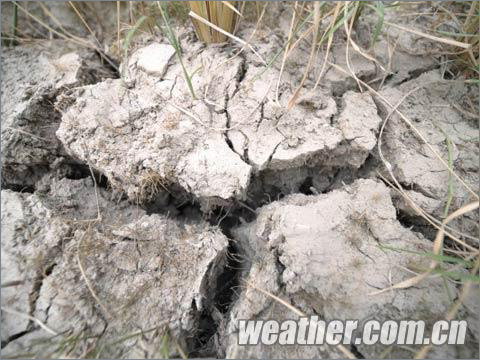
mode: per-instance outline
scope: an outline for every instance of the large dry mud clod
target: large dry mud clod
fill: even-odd
[[[371,180],[358,180],[350,186],[319,196],[292,195],[261,208],[257,220],[234,231],[236,240],[243,246],[249,265],[246,280],[252,285],[282,297],[308,315],[317,315],[324,320],[341,319],[358,319],[360,324],[369,319],[385,320],[416,319],[426,320],[427,324],[444,315],[451,305],[456,292],[455,284],[449,282],[446,288],[441,278],[427,280],[407,289],[386,292],[375,295],[370,294],[412,277],[412,273],[428,267],[429,258],[412,254],[412,252],[426,253],[431,251],[431,243],[422,236],[403,227],[397,220],[389,189],[382,183]],[[297,317],[281,305],[248,285],[232,309],[224,336],[227,357],[235,355],[241,357],[268,357],[279,358],[288,356],[301,357],[321,354],[329,356],[344,356],[334,347],[320,348],[269,346],[241,347],[237,341],[239,319],[281,319]],[[470,351],[469,356],[478,356],[478,349],[469,342],[467,346],[436,348],[433,352],[434,356],[453,357]],[[382,346],[360,346],[356,349],[367,358],[377,358],[386,348]],[[471,335],[478,332],[478,323],[470,317],[466,317],[469,322],[469,341],[475,342]],[[411,356],[399,347],[392,347],[391,354],[396,357],[406,357]]]
[[[385,159],[391,166],[394,175],[398,182],[407,189],[407,193],[417,205],[437,217],[443,217],[447,203],[451,202],[449,210],[451,212],[475,200],[474,194],[478,194],[478,166],[479,162],[478,139],[478,121],[473,115],[462,109],[468,109],[468,101],[478,101],[478,86],[465,86],[464,82],[443,80],[439,71],[434,70],[394,88],[388,88],[380,92],[380,97],[375,99],[384,118],[391,112],[391,106],[387,105],[386,101],[395,106],[402,102],[398,109],[424,138],[425,143],[398,113],[393,114],[386,125],[382,140],[382,152]],[[472,235],[478,234],[478,213],[470,212],[459,220],[458,228]],[[411,216],[418,215],[403,197],[398,199],[398,207]],[[456,178],[448,172],[447,166],[451,166],[454,172],[471,188],[471,192]],[[433,153],[432,149],[443,159],[444,163]],[[385,171],[386,176],[391,176]]]
[[[31,186],[52,167],[58,158],[67,155],[55,135],[60,119],[60,114],[54,107],[57,97],[70,88],[91,83],[112,75],[101,63],[94,51],[80,48],[68,41],[56,40],[52,41],[41,41],[34,44],[18,46],[11,48],[2,48],[1,60],[2,64],[2,78],[1,91],[2,105],[1,118],[2,186],[21,188]]]
[[[305,90],[295,107],[287,111],[286,105],[296,89],[293,85],[299,75],[285,71],[277,102],[275,85],[280,73],[278,68],[265,69],[254,54],[231,57],[228,47],[198,47],[186,39],[184,43],[183,60],[187,69],[200,69],[191,79],[198,99],[193,99],[184,78],[183,70],[172,47],[166,44],[153,43],[134,52],[121,69],[123,78],[81,88],[72,97],[73,104],[64,113],[57,135],[71,155],[89,164],[107,176],[113,185],[127,192],[130,198],[144,201],[147,186],[158,184],[161,192],[174,183],[206,205],[224,204],[226,200],[244,200],[255,195],[258,187],[275,186],[285,193],[297,191],[307,177],[318,172],[319,167],[326,169],[360,168],[375,144],[375,137],[381,120],[369,94],[344,93],[339,108],[329,89],[321,87],[311,94]],[[269,41],[262,45],[261,53],[278,50],[280,45],[274,36],[269,36]],[[254,191],[249,193],[251,181],[260,177],[264,184],[253,186]],[[301,175],[289,179],[294,171]]]
[[[200,314],[213,300],[218,274],[224,267],[228,241],[218,229],[200,221],[173,220],[157,214],[146,216],[144,211],[123,201],[111,201],[108,192],[94,187],[91,179],[63,180],[53,181],[47,195],[31,195],[2,190],[2,286],[6,285],[2,292],[2,354],[11,356],[28,353],[46,356],[65,356],[64,343],[73,344],[69,356],[85,356],[85,351],[100,356],[157,357],[166,352],[178,356],[180,349],[186,352],[197,329]]]
[[[69,153],[90,164],[108,177],[114,187],[122,188],[133,199],[143,201],[151,193],[150,188],[155,187],[164,192],[173,182],[198,198],[208,201],[217,199],[244,198],[250,179],[251,167],[242,161],[238,155],[230,149],[224,138],[223,132],[227,121],[225,113],[217,110],[217,106],[192,99],[184,80],[180,64],[172,59],[174,52],[171,46],[163,44],[152,44],[137,51],[122,68],[123,79],[113,80],[83,88],[78,92],[75,104],[66,111],[57,134]],[[192,52],[188,68],[203,67],[206,72],[214,75],[211,79],[211,96],[223,107],[227,95],[233,92],[236,83],[235,78],[239,69],[239,61],[235,61],[216,76],[213,71],[227,56],[218,49]],[[195,88],[206,86],[206,78],[193,77]],[[151,57],[161,49],[163,57]]]
[[[1,212],[2,218],[1,227],[2,233],[1,242],[2,273],[1,271],[2,293],[1,301],[2,305],[2,347],[7,344],[9,340],[30,330],[34,324],[28,317],[35,309],[35,303],[43,279],[55,263],[54,259],[60,252],[60,242],[69,235],[69,227],[58,220],[51,218],[51,212],[42,205],[38,196],[34,195],[16,193],[9,190],[2,190],[1,197],[2,203]]]
[[[233,106],[230,115],[230,124],[233,129],[227,132],[236,152],[246,153],[251,164],[259,171],[267,169],[277,171],[311,166],[351,167],[356,168],[362,165],[375,143],[375,135],[381,120],[377,114],[375,105],[369,94],[345,93],[342,98],[342,108],[338,109],[336,103],[332,97],[319,91],[317,94],[303,97],[297,106],[290,110],[283,108],[270,99],[274,96],[273,88],[270,92],[265,79],[255,79],[255,73],[246,72],[245,83],[229,103]],[[262,103],[256,102],[260,95],[267,99]],[[254,88],[256,93],[252,94]]]

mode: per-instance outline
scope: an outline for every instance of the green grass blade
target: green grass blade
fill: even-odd
[[[404,252],[427,257],[438,262],[443,263],[460,264],[470,268],[473,266],[473,262],[464,260],[456,257],[445,255],[439,255],[431,253],[425,252],[426,253],[405,249],[392,247],[384,245],[377,245],[382,249],[390,250],[400,252]]]
[[[191,76],[189,75],[187,70],[183,62],[180,43],[179,43],[177,38],[170,24],[167,10],[163,8],[163,4],[161,2],[157,2],[159,7],[160,12],[165,26],[163,27],[157,23],[157,25],[165,34],[170,43],[175,49],[176,55],[182,68],[183,74],[188,87],[193,99],[196,99],[195,93],[193,87],[191,80]]]
[[[442,275],[456,281],[467,282],[474,282],[478,283],[479,281],[479,277],[480,276],[467,273],[463,273],[450,271],[440,270],[442,269],[437,269],[433,271],[433,273]]]
[[[445,291],[447,295],[447,297],[450,303],[453,303],[454,299],[454,296],[452,294],[450,289],[448,285],[447,278],[446,276],[442,276],[443,284]]]
[[[128,50],[130,43],[133,38],[133,37],[139,28],[148,17],[144,15],[140,17],[135,24],[129,31],[125,39],[124,48],[126,50]]]
[[[451,203],[453,199],[453,177],[451,172],[449,172],[448,177],[447,199],[444,211],[444,219],[448,216]],[[448,154],[448,166],[452,171],[453,169],[453,155],[452,142],[446,133],[445,132]]]
[[[434,32],[439,34],[448,36],[457,37],[463,37],[461,38],[468,37],[480,37],[478,36],[480,35],[476,34],[460,33],[444,31],[439,30],[435,30]]]
[[[385,8],[383,2],[379,1],[375,2],[374,1],[375,7],[369,6],[374,9],[378,16],[378,20],[375,27],[372,39],[371,46],[372,47],[374,46],[381,32],[383,25],[385,12]]]
[[[143,15],[145,16],[140,17],[133,27],[128,31],[123,47],[124,47],[124,62],[127,58],[128,54],[128,50],[133,37],[143,23],[148,17],[148,16]],[[127,66],[125,64],[123,71],[123,72],[126,70]],[[123,75],[122,73],[122,79],[124,76]]]
[[[346,13],[346,15],[339,17],[334,26],[330,28],[328,32],[323,35],[318,45],[320,46],[326,38],[327,38],[337,31],[339,27],[343,25],[345,22],[349,20],[355,10],[356,6],[357,5],[352,5],[354,6],[350,6],[350,8]]]

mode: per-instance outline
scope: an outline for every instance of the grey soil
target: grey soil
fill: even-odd
[[[388,247],[430,253],[435,232],[389,184],[394,176],[418,206],[441,219],[449,196],[449,182],[453,190],[450,213],[473,200],[472,194],[456,180],[412,130],[385,102],[395,105],[410,91],[418,87],[399,107],[443,159],[450,159],[457,174],[476,192],[478,185],[478,122],[456,108],[468,99],[478,100],[478,87],[443,79],[436,59],[425,52],[436,44],[390,29],[388,39],[399,40],[394,58],[389,62],[386,35],[374,46],[375,57],[391,71],[378,94],[360,89],[350,75],[328,66],[321,84],[312,92],[316,77],[308,77],[296,107],[285,109],[301,77],[310,51],[306,43],[295,49],[283,73],[277,93],[280,60],[266,70],[257,56],[247,49],[232,57],[240,48],[232,43],[207,46],[198,42],[190,26],[179,29],[185,67],[192,70],[196,99],[192,98],[173,48],[160,36],[144,36],[136,42],[117,73],[94,52],[56,39],[2,49],[2,248],[2,356],[43,356],[148,358],[165,356],[267,358],[343,357],[336,347],[274,346],[241,347],[237,341],[239,319],[296,319],[280,304],[249,286],[247,282],[281,297],[305,313],[325,319],[393,320],[422,319],[430,323],[444,316],[459,293],[459,285],[436,277],[411,288],[368,295],[412,276],[410,272],[427,267],[429,258],[387,249]],[[469,322],[466,345],[435,347],[428,356],[443,358],[478,358],[478,292],[474,291],[458,315]],[[281,20],[278,32],[263,29],[255,49],[267,60],[285,44],[288,21]],[[350,64],[357,78],[377,86],[383,80],[376,64],[351,50]],[[450,225],[468,234],[467,243],[478,247],[478,212],[468,214]],[[384,345],[351,347],[358,356],[375,359],[385,353]],[[346,69],[344,41],[334,45],[329,60]],[[411,357],[413,352],[395,346],[389,352],[390,357]],[[360,43],[370,24],[363,19],[355,31]],[[252,28],[244,25],[237,34],[247,40]],[[388,116],[378,152],[379,130]],[[279,10],[279,19],[289,17]],[[416,49],[416,55],[402,49]]]

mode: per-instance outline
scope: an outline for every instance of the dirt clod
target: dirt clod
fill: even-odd
[[[428,266],[429,258],[411,254],[411,251],[422,253],[429,252],[430,242],[421,235],[405,228],[398,222],[389,189],[381,182],[370,180],[358,180],[350,186],[318,196],[292,195],[259,209],[257,221],[239,227],[235,232],[235,238],[247,250],[249,268],[245,276],[247,286],[232,310],[224,335],[227,356],[252,357],[268,356],[274,358],[287,356],[282,347],[240,347],[237,341],[238,319],[260,319],[271,318],[279,320],[298,317],[293,313],[286,314],[287,309],[253,288],[248,288],[248,283],[281,297],[309,315],[318,315],[323,319],[359,319],[359,323],[374,318],[380,321],[396,319],[434,319],[445,314],[451,303],[447,293],[456,294],[455,286],[448,286],[448,293],[441,278],[426,281],[421,285],[395,292],[389,291],[376,295],[371,294],[411,277],[411,272]],[[379,346],[360,346],[356,349],[367,358],[377,358],[386,348]],[[295,348],[288,350],[288,356],[304,357],[312,354],[313,348],[305,347]],[[439,356],[450,357],[462,349],[453,346],[437,350]],[[330,357],[338,355],[338,349],[326,347],[323,353]],[[401,348],[393,348],[392,355],[400,357],[408,356]],[[472,357],[477,350],[469,347]],[[474,322],[468,326],[477,327]]]
[[[427,337],[434,321],[443,319],[475,275],[469,273],[478,257],[478,210],[468,212],[448,224],[440,255],[432,254],[438,226],[449,214],[478,199],[478,84],[472,76],[476,71],[450,59],[471,63],[472,52],[452,55],[457,49],[422,33],[448,37],[458,30],[444,22],[442,8],[426,2],[322,3],[319,38],[312,37],[313,3],[267,2],[263,5],[247,3],[234,35],[248,43],[231,39],[218,45],[199,42],[182,4],[133,2],[33,2],[21,2],[14,17],[12,3],[2,3],[1,167],[2,347],[3,357],[54,358],[345,358],[345,351],[335,346],[276,345],[239,346],[239,320],[291,320],[299,317],[266,293],[273,294],[305,314],[323,320],[358,320],[358,333],[367,320],[425,320]],[[465,345],[434,346],[427,355],[434,358],[478,358],[478,291],[468,292],[455,318],[468,321]],[[345,345],[358,358],[411,358],[421,346]],[[389,287],[426,271],[434,259],[438,259],[430,275],[413,286],[393,290]],[[441,5],[459,14],[468,7],[461,3]],[[341,9],[337,18],[349,17],[348,22],[332,22],[336,9]],[[333,38],[323,31],[334,25]],[[62,31],[70,41],[55,39]],[[12,19],[21,31],[12,31]]]
[[[66,155],[60,142],[54,134],[60,122],[60,114],[55,108],[55,103],[62,94],[74,87],[95,82],[113,75],[101,65],[100,60],[94,51],[78,48],[68,41],[54,40],[2,49],[2,111],[1,115],[2,127],[1,137],[2,149],[2,187],[14,187],[19,188],[33,186],[44,174],[48,172],[58,158]],[[71,158],[67,162],[75,162]]]
[[[18,348],[18,341],[23,345],[23,350],[45,355],[61,346],[64,337],[52,337],[55,333],[94,340],[81,341],[72,350],[77,357],[82,355],[81,348],[97,339],[98,347],[93,352],[107,356],[139,357],[141,353],[140,340],[145,341],[151,357],[158,356],[156,347],[164,336],[170,337],[170,351],[174,354],[178,352],[171,342],[176,341],[185,352],[188,338],[194,336],[201,311],[213,300],[210,286],[216,287],[217,272],[222,271],[228,243],[224,235],[217,229],[202,222],[179,222],[157,214],[148,216],[142,210],[123,202],[115,203],[106,199],[106,190],[100,189],[98,198],[101,218],[105,217],[105,221],[97,219],[97,208],[88,206],[95,203],[95,190],[90,180],[62,180],[52,186],[49,203],[45,205],[37,195],[20,194],[2,190],[2,220],[2,241],[2,269],[8,266],[9,271],[2,271],[2,284],[11,283],[2,296],[2,307],[8,307],[40,321],[45,326],[40,328],[36,322],[26,320],[18,321],[17,315],[4,312],[1,326],[9,331],[2,334],[3,353],[13,356]],[[151,333],[145,339],[139,333],[132,344],[120,342],[120,346],[110,347],[111,343],[139,330]],[[9,338],[24,331],[32,334],[9,345]],[[44,349],[35,341],[40,338],[49,345]],[[85,215],[80,219],[70,217],[77,212]]]

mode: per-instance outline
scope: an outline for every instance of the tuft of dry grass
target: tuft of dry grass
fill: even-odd
[[[139,203],[147,202],[152,200],[162,191],[168,191],[169,182],[158,174],[154,172],[148,172],[142,179],[140,183],[141,184],[140,189],[138,196]]]

